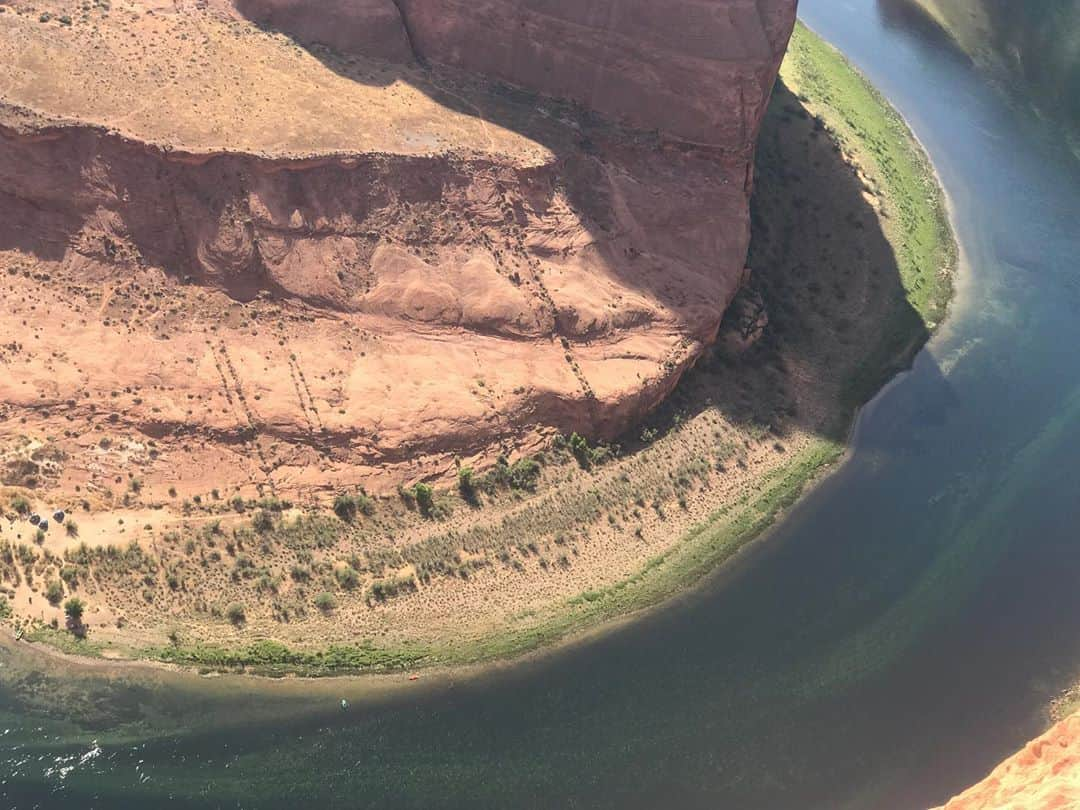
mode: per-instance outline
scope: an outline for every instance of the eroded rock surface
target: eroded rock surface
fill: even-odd
[[[454,460],[533,446],[551,429],[611,437],[660,401],[709,342],[744,276],[753,139],[794,18],[794,0],[686,2],[657,16],[653,4],[479,3],[337,0],[313,12],[286,0],[244,0],[238,10],[309,43],[325,42],[348,55],[299,47],[286,36],[258,29],[228,4],[132,2],[111,6],[50,2],[32,11],[8,4],[0,24],[10,70],[0,88],[0,256],[5,300],[0,333],[13,339],[0,353],[1,439],[49,438],[66,459],[61,486],[100,484],[123,465],[100,446],[111,435],[153,440],[149,477],[193,477],[239,488],[264,483],[291,491],[362,482],[374,487],[451,473]],[[523,93],[488,80],[509,81],[545,95]]]
[[[336,0],[312,15],[305,0],[236,0],[243,13],[302,38],[356,53],[401,56],[403,40],[417,58],[458,67],[553,96],[573,99],[587,107],[647,129],[657,129],[683,139],[746,153],[752,144],[794,21],[794,3],[790,0],[608,0],[584,3],[576,0]],[[389,31],[395,11],[400,14],[400,31]],[[363,24],[369,17],[379,24],[369,29]]]
[[[1064,810],[1080,807],[1080,715],[1075,714],[1062,721],[1001,764],[985,779],[936,810]]]

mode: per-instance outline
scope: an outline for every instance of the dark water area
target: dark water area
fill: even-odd
[[[994,68],[1023,90],[1032,105],[1048,118],[1069,127],[1072,137],[1080,136],[1080,1],[1066,0],[933,0],[933,4],[945,18],[940,20],[966,51],[986,66]],[[887,5],[898,14],[921,15],[924,21],[937,25],[923,9],[924,0],[888,0]]]
[[[1020,113],[945,42],[884,12],[873,0],[802,0],[802,19],[846,53],[905,115],[931,154],[948,192],[964,256],[955,305],[949,319],[905,373],[862,412],[849,461],[796,507],[768,539],[711,582],[641,620],[551,654],[475,677],[436,678],[380,694],[362,682],[271,684],[129,671],[105,674],[0,648],[0,808],[217,808],[735,808],[903,810],[941,803],[1044,728],[1046,701],[1080,672],[1080,172],[1050,127]]]

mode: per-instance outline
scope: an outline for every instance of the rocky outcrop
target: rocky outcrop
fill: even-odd
[[[64,452],[83,481],[102,474],[89,429],[154,437],[163,472],[208,464],[232,486],[263,480],[288,489],[448,475],[456,461],[534,447],[553,430],[613,438],[661,401],[715,337],[723,313],[744,279],[754,135],[794,17],[794,0],[700,0],[658,16],[647,2],[612,2],[584,11],[574,4],[335,0],[314,11],[290,0],[235,0],[243,14],[352,55],[305,49],[236,17],[231,0],[193,6],[148,0],[123,16],[52,0],[48,22],[24,9],[0,14],[0,34],[12,59],[0,110],[0,274],[9,305],[0,312],[0,333],[35,335],[0,352],[20,373],[0,376],[0,406],[10,437],[64,434]],[[520,92],[491,78],[571,102]]]
[[[1004,762],[982,781],[936,810],[1065,810],[1080,807],[1080,715],[1074,715],[1059,723]]]
[[[749,156],[795,17],[795,0],[603,0],[585,3],[574,0],[335,0],[311,14],[307,0],[237,0],[239,9],[251,18],[276,26],[304,41],[324,43],[344,51],[369,55],[400,55],[403,37],[417,58],[461,68],[555,97],[572,99],[592,109],[635,126]],[[393,32],[389,19],[395,10],[400,11],[400,29]],[[369,18],[377,22],[375,30],[365,26]]]

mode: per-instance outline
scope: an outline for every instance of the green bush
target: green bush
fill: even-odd
[[[265,509],[259,509],[254,515],[251,520],[252,526],[258,533],[263,534],[269,533],[274,529],[275,521],[273,514],[269,511]]]
[[[582,468],[589,469],[592,465],[592,454],[586,439],[575,432],[569,437],[569,445],[571,452]]]
[[[475,502],[476,498],[476,484],[473,477],[473,469],[470,467],[462,467],[458,472],[458,488],[463,498],[470,503]]]
[[[342,493],[336,497],[333,504],[333,510],[340,519],[346,522],[352,522],[359,513],[370,516],[374,513],[375,502],[365,493],[351,494]]]
[[[59,604],[63,598],[64,590],[60,582],[56,580],[53,580],[48,583],[46,590],[45,595],[49,603],[55,606]]]
[[[335,569],[334,576],[340,586],[348,591],[354,589],[359,585],[360,577],[357,571],[350,566]]]
[[[85,610],[85,605],[82,600],[77,597],[70,597],[64,604],[64,611],[69,620],[74,624],[80,624]]]
[[[31,504],[25,497],[17,496],[11,500],[11,506],[14,511],[20,515],[29,515],[31,508]]]
[[[245,623],[246,619],[246,614],[244,606],[239,603],[235,602],[228,605],[225,612],[226,617],[234,626],[239,626]]]
[[[345,494],[340,494],[335,499],[333,505],[333,511],[340,519],[346,522],[351,522],[355,519],[357,512],[355,501],[352,496]]]
[[[416,501],[418,507],[422,514],[426,516],[431,516],[434,509],[434,491],[431,486],[422,482],[418,482],[413,488],[413,495]]]
[[[317,595],[314,601],[315,606],[323,613],[329,613],[335,608],[336,602],[332,594],[324,591]]]

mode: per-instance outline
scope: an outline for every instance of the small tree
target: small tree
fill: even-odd
[[[474,478],[474,470],[470,467],[462,467],[458,473],[458,484],[459,490],[464,500],[471,504],[476,504],[478,500],[477,495],[476,482]]]
[[[422,514],[429,517],[432,513],[434,508],[434,493],[433,489],[430,485],[420,482],[415,485],[413,489],[413,495]]]
[[[570,437],[569,442],[569,446],[572,453],[582,468],[589,469],[592,465],[592,453],[589,447],[588,442],[585,438],[574,432]]]
[[[69,622],[74,625],[81,625],[82,619],[85,609],[85,605],[82,600],[77,597],[70,597],[64,604],[64,610]]]

